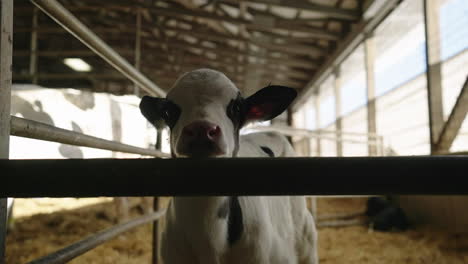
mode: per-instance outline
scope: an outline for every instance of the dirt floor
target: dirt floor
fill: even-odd
[[[373,231],[365,226],[352,226],[348,227],[319,228],[319,255],[321,264],[345,263],[349,264],[366,263],[418,263],[463,264],[468,263],[468,235],[455,235],[431,228],[421,227],[403,232],[386,233]],[[21,264],[52,252],[84,237],[115,224],[115,208],[110,198],[62,199],[20,199],[16,200],[14,228],[7,234],[7,264]],[[125,233],[70,262],[74,264],[110,263],[115,264],[150,263],[151,259],[152,226],[148,224]],[[320,198],[317,203],[318,215],[325,215],[357,212],[365,210],[365,200],[361,198]],[[139,216],[142,212],[135,206],[130,214],[134,217]],[[132,197],[132,203],[137,203],[138,199]]]

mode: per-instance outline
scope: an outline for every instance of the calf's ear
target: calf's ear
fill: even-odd
[[[263,121],[270,120],[279,115],[286,110],[296,97],[297,93],[295,89],[283,86],[274,85],[270,85],[261,89],[254,94],[246,98],[246,122]]]
[[[143,116],[151,123],[158,128],[162,128],[166,125],[172,127],[177,120],[180,110],[171,102],[167,99],[163,98],[159,98],[148,96],[144,96],[141,101],[139,105],[140,110]]]

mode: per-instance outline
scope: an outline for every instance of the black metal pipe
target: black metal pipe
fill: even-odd
[[[0,186],[0,197],[81,197],[114,196],[235,195],[355,195],[400,194],[430,194],[434,195],[453,194],[468,194],[466,182],[468,174],[468,156],[414,156],[410,157],[362,157],[304,158],[300,157],[290,158],[219,158],[195,159],[191,158],[169,159],[118,159],[22,160],[0,160],[0,170],[2,182]]]
[[[166,212],[163,210],[161,211],[152,213],[130,221],[117,225],[113,226],[109,228],[92,235],[57,251],[45,256],[35,260],[28,263],[30,264],[59,264],[66,263],[69,261],[106,242],[120,234],[138,226],[158,220]]]

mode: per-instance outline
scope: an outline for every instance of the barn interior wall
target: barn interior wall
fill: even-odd
[[[360,133],[364,136],[354,136],[353,139],[358,140],[364,142],[367,140],[367,136],[364,134],[367,133],[367,126],[366,124],[367,120],[366,109],[362,107],[342,118],[342,130],[347,132]],[[343,156],[368,156],[368,149],[367,144],[348,142],[343,142]]]
[[[373,32],[376,54],[374,69],[370,69],[375,78],[376,97],[375,101],[376,109],[377,134],[383,136],[386,155],[429,155],[431,151],[426,68],[423,1],[413,1],[405,0]],[[468,6],[468,2],[460,0],[439,1],[438,7],[441,15],[439,27],[441,36],[436,44],[440,45],[442,80],[442,94],[444,121],[446,121],[468,75],[468,28],[466,27]],[[468,216],[466,208],[468,197],[464,196],[400,196],[398,201],[413,222],[418,223],[430,223],[454,232],[468,232]],[[343,111],[343,115],[339,116],[343,132],[367,132],[367,105],[362,105],[351,111]],[[301,121],[297,123],[298,127],[305,128],[309,119],[317,118],[309,113],[320,111],[321,120],[328,119],[333,113],[325,108],[317,109],[316,105],[307,103],[293,116]],[[466,117],[450,150],[451,152],[468,151],[468,121]],[[343,156],[368,155],[367,146],[343,142]],[[342,95],[342,109],[351,108],[361,98],[357,95],[366,84],[362,82],[354,90],[356,94]],[[334,143],[321,139],[321,153],[309,152],[309,156],[336,156]],[[360,68],[360,59],[355,59],[362,50],[357,49],[349,55],[349,59],[343,62],[340,78],[346,84],[346,63],[351,60],[356,68]],[[321,106],[334,101],[330,96],[325,83],[315,86],[320,87],[317,97]],[[334,129],[336,120],[331,124],[327,124],[326,129]],[[356,69],[348,70],[356,76],[360,75]],[[322,124],[310,129],[324,128]],[[298,141],[298,145],[307,144],[303,141]],[[414,177],[423,177],[423,175],[414,175]],[[302,151],[308,149],[302,146]]]

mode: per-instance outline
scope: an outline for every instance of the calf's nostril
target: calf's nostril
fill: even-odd
[[[219,126],[216,126],[212,128],[208,131],[208,136],[211,138],[218,136],[220,134],[220,130]]]
[[[190,124],[183,129],[183,135],[188,138],[195,139],[195,138],[200,139],[216,140],[219,136],[221,134],[221,130],[220,127],[211,123],[205,122],[195,122],[191,124]]]

